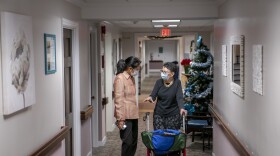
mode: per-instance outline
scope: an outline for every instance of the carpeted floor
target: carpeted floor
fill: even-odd
[[[107,140],[105,146],[98,147],[93,149],[93,156],[120,156],[121,154],[121,141],[119,135],[119,131],[116,127],[115,130],[112,132],[107,133]],[[212,154],[212,150],[206,149],[203,153],[202,149],[202,140],[201,136],[196,136],[194,142],[191,142],[191,135],[189,134],[187,138],[187,146],[186,144],[187,152],[187,156],[211,156]],[[142,120],[145,115],[145,113],[140,113],[140,117],[138,122],[139,124],[138,142],[137,151],[135,155],[136,156],[145,156],[146,154],[146,148],[142,142],[141,133],[142,132],[146,130],[146,122]],[[152,128],[152,114],[150,114],[150,125],[149,123],[150,131]]]
[[[145,121],[143,121],[143,117],[145,116],[145,112],[151,112],[149,126],[151,131],[153,128],[152,124],[153,120],[152,117],[152,113],[154,108],[154,104],[149,103],[145,103],[143,102],[145,98],[149,95],[152,89],[155,82],[155,80],[159,77],[151,77],[145,79],[141,87],[143,91],[141,95],[139,97],[139,107],[140,117],[138,123],[139,127],[138,138],[137,152],[136,152],[135,156],[145,156],[146,154],[146,148],[142,142],[141,133],[141,132],[145,131],[147,126]],[[93,156],[120,156],[121,154],[121,141],[119,135],[119,131],[117,127],[113,132],[108,132],[106,136],[107,136],[107,140],[105,146],[98,147],[93,149]],[[187,146],[186,144],[187,152],[187,156],[211,156],[212,154],[212,149],[208,150],[207,147],[203,153],[202,149],[202,138],[198,133],[198,136],[195,136],[195,141],[191,143],[191,136],[192,135],[188,134],[187,139]]]

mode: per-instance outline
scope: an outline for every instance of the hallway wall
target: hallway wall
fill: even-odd
[[[146,60],[149,61],[151,60],[150,56],[152,55],[153,56],[153,60],[161,60],[164,62],[171,62],[175,60],[177,60],[177,40],[147,40],[145,45],[147,46],[145,48],[146,52]],[[159,51],[159,47],[162,47],[163,50],[161,54]]]
[[[79,28],[80,42],[79,41],[80,47],[80,109],[83,110],[89,106],[87,105],[91,105],[91,92],[90,83],[91,79],[90,74],[90,66],[89,41],[89,27],[88,22],[82,20],[78,20],[79,24]],[[92,147],[92,142],[91,137],[92,133],[91,124],[91,118],[87,119],[89,120],[83,121],[81,123],[81,156],[85,156],[89,153],[91,153]]]
[[[64,105],[63,94],[64,90],[62,81],[63,81],[63,68],[62,60],[63,56],[62,49],[62,17],[79,23],[80,31],[80,62],[81,82],[88,82],[88,55],[87,44],[88,36],[86,35],[87,31],[87,23],[80,21],[81,13],[79,8],[63,0],[0,0],[0,11],[7,11],[27,15],[32,17],[33,43],[33,49],[35,57],[35,76],[36,98],[36,104],[32,106],[8,116],[3,116],[2,105],[2,87],[0,90],[0,139],[0,155],[12,156],[29,155],[54,136],[64,124]],[[56,36],[56,48],[57,70],[55,74],[45,75],[44,50],[44,33],[55,34]],[[86,84],[81,84],[81,108],[85,105],[89,105],[89,89],[84,89],[90,86]],[[90,144],[90,140],[82,140],[83,151],[87,154],[91,149]],[[90,129],[85,129],[91,122],[83,123],[82,135],[90,135]],[[64,155],[63,143],[53,155]],[[2,86],[2,74],[0,77],[0,86]]]
[[[136,45],[138,44],[135,44],[134,35],[134,33],[126,32],[124,33],[122,33],[122,55],[123,59],[125,59],[131,56],[136,56],[135,45]]]
[[[108,97],[108,104],[104,107],[106,107],[106,129],[103,131],[107,132],[109,131],[110,132],[114,130],[114,126],[111,126],[115,123],[114,110],[115,108],[112,94],[113,88],[113,84],[115,77],[115,73],[111,72],[113,71],[113,67],[116,67],[116,64],[113,64],[113,39],[114,41],[115,39],[117,46],[119,42],[119,38],[121,38],[121,35],[117,26],[115,26],[108,24],[104,23],[102,23],[106,25],[107,29],[105,40],[105,56],[106,60],[105,62],[106,76],[105,80],[106,84],[106,97]],[[117,47],[117,51],[119,50]]]
[[[280,58],[279,48],[280,24],[280,1],[272,0],[257,0],[253,1],[247,0],[228,0],[219,10],[220,19],[215,24],[214,30],[215,44],[214,80],[214,107],[217,109],[231,129],[250,152],[257,156],[262,156],[266,155],[273,156],[279,155],[279,149],[278,144],[280,137],[278,131],[280,128],[280,122],[278,122],[280,115],[279,111],[280,107],[279,103],[280,99],[279,92],[280,84],[279,77],[280,75],[277,68],[280,64],[279,58]],[[230,50],[229,52],[230,37],[234,35],[245,35],[245,89],[244,98],[241,98],[232,92],[230,88],[230,77],[222,76],[222,57],[221,52],[223,44],[227,45],[227,58],[229,58]],[[252,91],[253,86],[252,81],[252,45],[263,44],[263,96]],[[221,144],[218,140],[226,140],[218,127],[214,125],[214,152],[216,156],[237,155],[236,151],[226,144]]]

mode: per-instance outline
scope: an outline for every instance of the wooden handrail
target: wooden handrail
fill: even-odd
[[[64,140],[66,136],[69,131],[69,128],[67,126],[63,126],[65,127],[62,127],[58,134],[53,137],[53,138],[43,145],[37,150],[29,156],[42,156],[46,155],[63,140]]]
[[[213,107],[212,105],[209,105],[209,111],[212,115],[215,120],[219,122],[216,122],[223,131],[236,150],[241,154],[239,155],[246,156],[250,156],[250,152],[249,151],[241,142],[234,134],[230,129],[225,123],[221,116]]]
[[[84,109],[84,110],[80,112],[81,120],[86,120],[90,117],[93,112],[93,106],[91,105],[87,105],[89,106]]]

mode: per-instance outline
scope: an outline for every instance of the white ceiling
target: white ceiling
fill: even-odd
[[[152,24],[151,20],[123,20],[125,21],[119,20],[113,20],[111,21],[107,21],[113,24],[117,25],[122,28],[153,28],[153,24]],[[179,24],[178,28],[182,28],[197,27],[206,27],[213,26],[214,22],[214,19],[206,19],[204,20],[181,20],[181,22]]]
[[[188,3],[215,3],[219,4],[224,2],[226,0],[82,0],[83,2],[88,3],[109,3],[107,2],[112,3],[123,3],[121,2],[130,3],[148,3],[146,2],[151,3],[155,2],[158,3],[168,2],[175,3],[181,2]]]
[[[227,0],[65,0],[75,4],[81,7],[82,11],[82,17],[91,20],[106,21],[112,24],[116,25],[121,28],[128,29],[149,29],[153,28],[152,19],[180,19],[181,21],[178,28],[191,28],[198,27],[200,28],[213,26],[214,21],[218,16],[218,7]]]

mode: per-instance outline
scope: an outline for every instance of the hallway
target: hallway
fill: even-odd
[[[141,132],[145,131],[146,127],[146,122],[142,120],[145,115],[145,112],[149,112],[153,112],[154,107],[153,104],[148,103],[144,103],[143,101],[149,94],[153,88],[155,81],[160,77],[158,76],[151,76],[146,78],[145,79],[141,86],[142,89],[141,94],[139,97],[139,105],[140,117],[138,123],[139,127],[138,132],[138,145],[137,149],[136,156],[142,156],[146,155],[146,148],[142,142],[141,136]],[[98,147],[93,149],[93,155],[96,156],[120,156],[121,154],[121,141],[119,137],[119,131],[116,127],[113,132],[108,132],[107,135],[107,140],[105,146]],[[190,156],[211,156],[212,154],[212,150],[205,149],[203,153],[202,148],[202,140],[200,136],[196,136],[195,141],[191,143],[191,135],[189,134],[187,138],[187,155]],[[150,130],[151,130],[153,126],[152,121],[153,123],[152,113],[150,115]]]
[[[141,60],[141,80],[151,72],[158,72],[164,62],[177,61],[180,68],[178,73],[189,73],[184,71],[185,65],[180,63],[185,59],[195,60],[191,65],[199,65],[202,69],[212,61],[196,63],[195,57],[202,36],[204,44],[208,47],[214,58],[210,73],[214,74],[212,83],[205,90],[199,90],[198,85],[192,85],[183,89],[199,92],[191,97],[205,97],[211,87],[213,98],[208,110],[213,118],[213,149],[202,152],[202,141],[200,136],[196,137],[193,144],[188,137],[187,149],[188,155],[202,155],[225,156],[232,155],[251,156],[279,156],[278,141],[280,137],[274,130],[280,129],[279,119],[280,99],[279,93],[280,83],[278,79],[280,74],[276,68],[280,65],[279,41],[280,31],[280,0],[258,0],[254,1],[232,0],[73,0],[0,0],[0,32],[1,73],[0,78],[0,139],[0,156],[36,156],[40,155],[64,156],[120,155],[120,141],[118,129],[111,126],[115,122],[114,113],[114,106],[113,81],[117,70],[116,65],[119,60],[134,56]],[[139,124],[139,141],[137,155],[145,155],[145,151],[140,134],[145,128],[145,122],[141,121],[145,112],[153,112],[154,105],[149,103],[142,103],[143,99],[149,95],[157,76],[144,80],[139,98],[140,117]],[[200,105],[207,104],[199,101],[191,104]],[[188,78],[189,74],[181,74],[182,77]],[[140,82],[136,81],[137,89]]]

